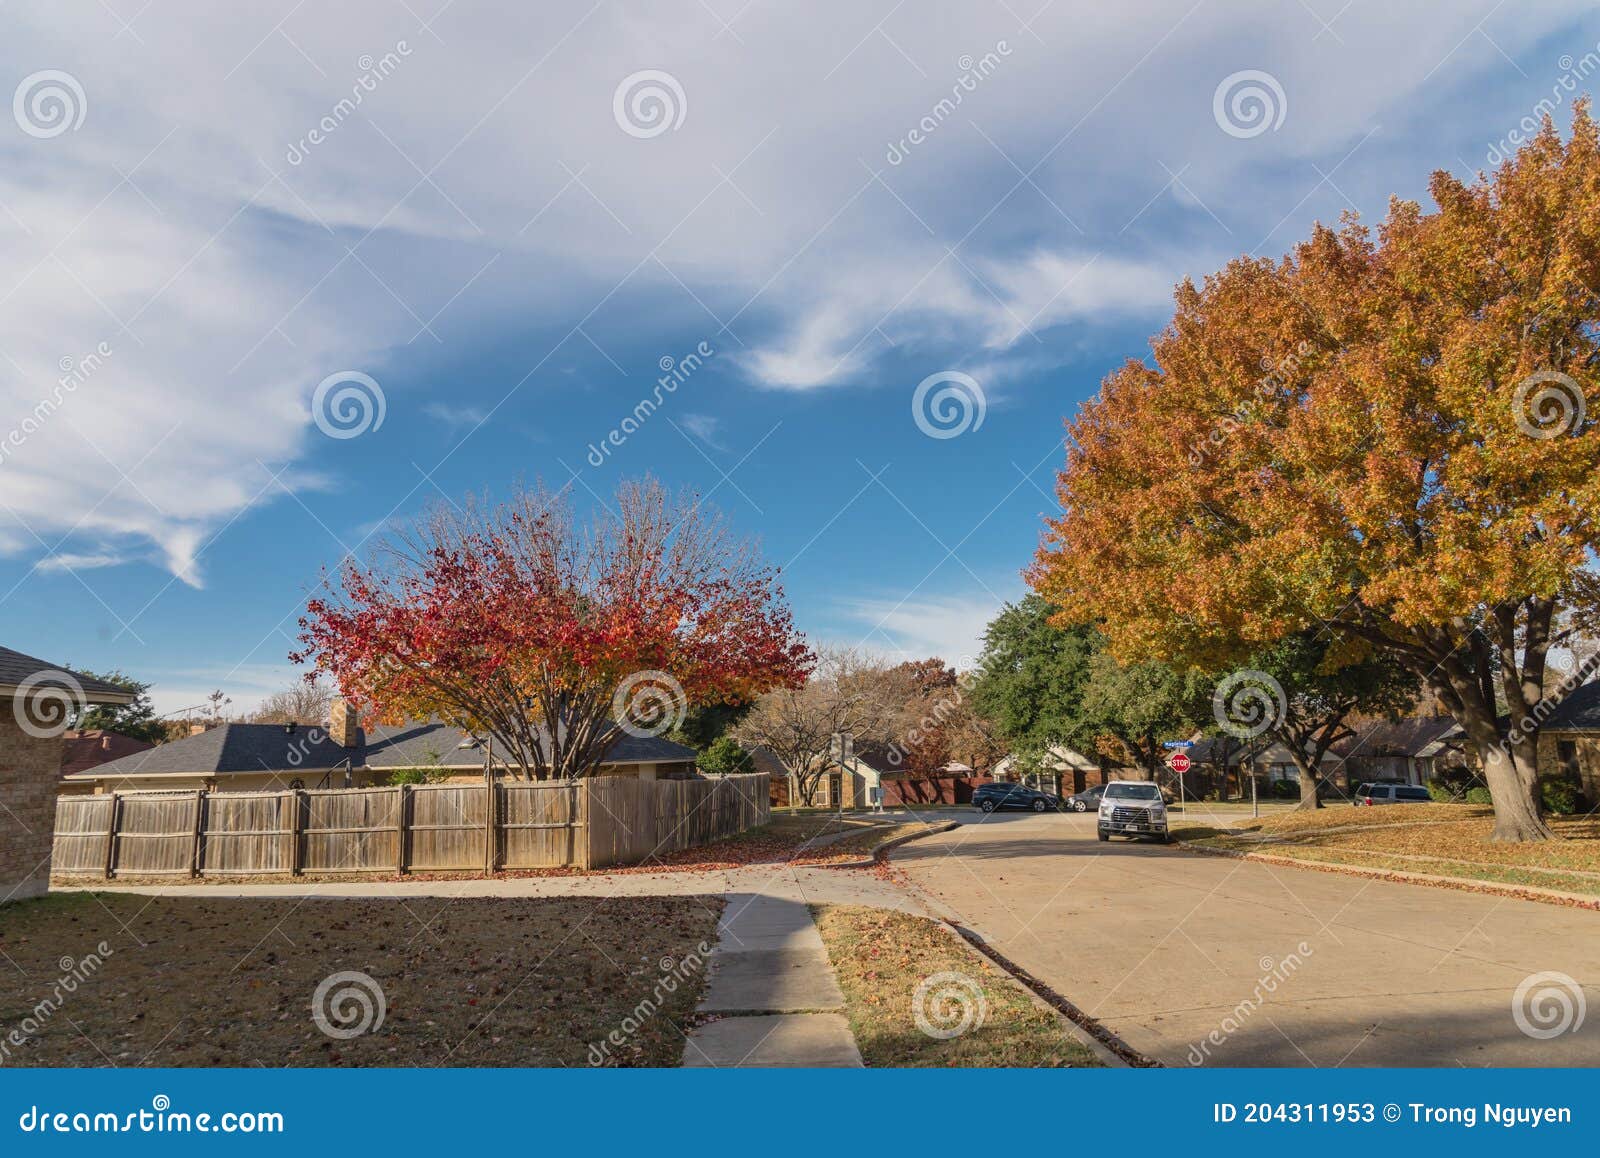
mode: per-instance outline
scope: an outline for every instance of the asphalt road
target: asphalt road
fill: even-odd
[[[1171,1066],[1600,1066],[1600,912],[1207,856],[1145,843],[1096,841],[1093,815],[970,814],[962,828],[902,847],[894,863],[1003,953],[1105,1023],[1137,1049]],[[1317,1097],[1372,1097],[1360,1083],[1335,1083]]]

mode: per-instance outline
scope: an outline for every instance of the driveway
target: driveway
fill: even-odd
[[[971,814],[961,828],[903,846],[893,858],[915,883],[1011,959],[1096,1017],[1137,1049],[1170,1065],[1359,1066],[1600,1066],[1600,912],[1207,856],[1149,844],[1096,841],[1093,815]],[[1570,990],[1562,978],[1535,980],[1522,1003],[1526,1025],[1539,1034],[1577,1023],[1577,1029],[1542,1038],[1523,1033],[1513,1012],[1514,994],[1526,978],[1546,971],[1566,975],[1580,986]],[[1355,1095],[1360,1089],[1339,1083],[1327,1096]]]

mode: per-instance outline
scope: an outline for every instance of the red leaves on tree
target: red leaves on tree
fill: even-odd
[[[438,717],[496,741],[496,758],[531,775],[579,776],[593,773],[630,720],[612,720],[613,698],[624,679],[654,672],[659,706],[678,718],[689,705],[704,702],[745,702],[773,688],[801,685],[815,660],[795,630],[773,569],[692,496],[674,496],[650,479],[622,486],[614,504],[582,526],[561,494],[520,490],[507,505],[436,509],[366,564],[349,563],[326,592],[310,600],[300,624],[302,648],[290,658],[333,673],[345,695],[385,721]]]

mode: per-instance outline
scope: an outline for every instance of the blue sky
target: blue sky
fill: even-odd
[[[559,3],[528,12],[436,0],[341,5],[337,15],[285,1],[224,14],[207,5],[108,3],[11,6],[0,74],[15,96],[0,142],[0,643],[57,661],[153,679],[162,710],[185,708],[219,686],[242,708],[287,682],[295,615],[321,571],[426,504],[538,477],[588,503],[644,471],[711,496],[781,566],[800,627],[817,640],[960,661],[1002,601],[1018,596],[1061,456],[1061,421],[1166,320],[1172,284],[1245,252],[1280,253],[1317,221],[1354,209],[1375,221],[1391,193],[1423,198],[1429,170],[1475,171],[1542,102],[1591,88],[1600,63],[1600,19],[1586,3],[1017,3]],[[368,375],[382,395],[383,420],[353,437],[329,437],[312,413],[317,384],[344,371]],[[982,401],[959,436],[930,438],[912,412],[918,383],[945,371],[968,375]],[[588,459],[674,364],[702,345],[713,352],[597,467]]]

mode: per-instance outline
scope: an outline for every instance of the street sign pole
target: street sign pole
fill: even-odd
[[[840,784],[835,805],[839,824],[842,828],[842,803],[846,777],[853,775],[850,766],[853,762],[853,735],[848,732],[834,733],[833,741],[836,748],[836,761],[840,769]]]
[[[1187,753],[1180,748],[1168,760],[1169,767],[1176,776],[1179,784],[1180,809],[1186,811],[1186,793],[1185,776],[1192,766],[1191,760]],[[1167,747],[1178,747],[1169,742]]]

